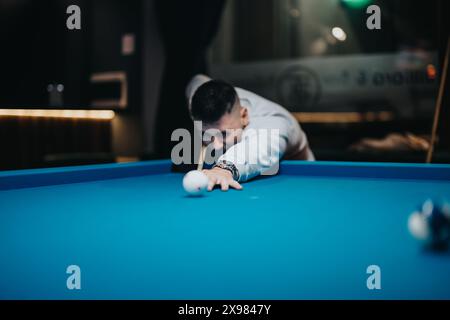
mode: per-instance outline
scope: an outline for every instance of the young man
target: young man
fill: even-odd
[[[239,88],[235,88],[223,81],[213,80],[203,75],[196,75],[188,85],[186,91],[191,116],[193,120],[201,122],[203,134],[213,129],[223,135],[214,135],[211,140],[216,150],[225,150],[211,170],[202,170],[209,178],[208,190],[210,191],[218,184],[224,192],[230,188],[243,189],[239,182],[244,182],[258,175],[265,173],[282,159],[314,160],[314,156],[309,147],[307,138],[297,121],[288,111],[279,105],[253,93]],[[262,136],[258,133],[264,131],[277,133],[277,143],[261,144],[259,140]],[[202,141],[210,140],[205,136]]]

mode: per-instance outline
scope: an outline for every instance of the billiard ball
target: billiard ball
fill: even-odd
[[[408,227],[409,231],[414,238],[421,241],[425,241],[428,239],[431,232],[426,220],[426,219],[423,214],[419,211],[415,211],[409,216],[408,223]]]
[[[434,249],[447,248],[450,237],[450,209],[448,205],[449,204],[437,205],[432,200],[426,200],[419,210],[411,214],[408,221],[408,227],[411,234],[417,239]]]
[[[183,180],[183,187],[186,192],[191,196],[199,196],[203,195],[206,191],[208,186],[209,180],[207,176],[203,173],[203,172],[196,170],[188,172],[184,177]]]

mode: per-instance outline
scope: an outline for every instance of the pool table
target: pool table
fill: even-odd
[[[245,184],[243,191],[213,191],[200,198],[187,197],[182,188],[182,173],[171,173],[171,161],[152,161],[124,164],[115,164],[0,172],[0,299],[233,299],[450,299],[450,253],[427,251],[408,233],[407,217],[427,199],[450,199],[450,165],[437,165],[315,162],[283,162],[278,175],[256,179]],[[373,265],[379,266],[381,289],[369,290],[367,268]],[[78,265],[80,289],[69,290],[66,280],[72,275],[66,269],[72,265]]]

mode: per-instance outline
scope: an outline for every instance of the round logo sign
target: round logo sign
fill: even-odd
[[[288,68],[281,73],[277,79],[276,85],[277,89],[277,97],[283,106],[288,108],[290,111],[311,110],[317,105],[321,95],[321,87],[319,78],[313,70],[302,66],[296,65]]]

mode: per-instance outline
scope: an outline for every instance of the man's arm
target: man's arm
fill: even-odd
[[[283,156],[286,150],[287,146],[288,137],[286,120],[279,117],[271,117],[267,119],[261,119],[257,129],[250,128],[244,131],[242,141],[229,148],[224,155],[218,159],[218,163],[225,163],[234,165],[237,171],[237,175],[233,178],[240,182],[245,182],[256,176],[263,174],[272,175],[276,174],[280,160]]]

